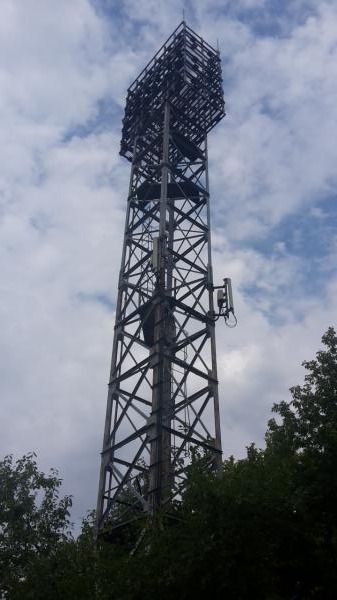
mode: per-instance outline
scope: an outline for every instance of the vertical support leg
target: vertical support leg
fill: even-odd
[[[221,473],[222,461],[222,453],[221,430],[220,417],[219,398],[217,378],[217,363],[216,350],[215,329],[215,325],[214,321],[210,321],[209,327],[211,346],[212,374],[212,379],[217,383],[212,383],[214,404],[214,419],[215,441],[215,447],[217,448],[218,452],[215,458],[216,468],[219,474]],[[205,167],[207,197],[207,211],[208,233],[208,277],[209,299],[209,304],[210,314],[214,314],[213,283],[213,275],[211,249],[211,230],[210,215],[209,192],[208,156],[207,136],[206,135],[205,144]]]
[[[159,233],[158,261],[159,267],[156,293],[153,358],[154,364],[153,370],[152,425],[149,478],[149,504],[151,512],[155,513],[157,509],[169,500],[171,488],[171,435],[169,431],[171,415],[171,361],[168,355],[169,323],[169,313],[166,294],[167,290],[167,191],[169,171],[169,163],[170,104],[166,102],[164,112],[163,148],[161,170],[160,224]]]

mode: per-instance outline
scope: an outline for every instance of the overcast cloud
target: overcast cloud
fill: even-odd
[[[41,468],[57,467],[64,478],[64,491],[75,494],[74,518],[95,505],[114,317],[114,311],[130,165],[118,155],[125,92],[129,84],[182,19],[182,0],[92,0],[2,0],[0,7],[0,101],[1,123],[0,171],[0,336],[1,454],[37,451]],[[218,322],[217,335],[224,455],[242,456],[248,442],[261,444],[273,402],[289,398],[288,388],[302,380],[301,362],[314,356],[326,327],[336,324],[337,273],[335,256],[337,244],[336,176],[337,154],[337,4],[326,0],[207,0],[185,1],[187,23],[215,46],[218,40],[222,53],[227,116],[209,138],[215,279],[232,276],[239,326],[231,331]]]

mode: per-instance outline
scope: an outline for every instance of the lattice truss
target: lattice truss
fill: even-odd
[[[121,525],[145,511],[152,513],[159,507],[169,506],[180,497],[192,448],[204,449],[213,465],[219,464],[221,450],[214,329],[213,287],[211,262],[207,152],[207,132],[224,114],[219,55],[183,23],[174,33],[129,90],[124,122],[121,153],[132,161],[124,243],[119,286],[98,500],[98,528]]]

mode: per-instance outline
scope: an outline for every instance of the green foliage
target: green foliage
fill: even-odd
[[[303,541],[301,552],[303,557],[302,572],[299,583],[303,590],[303,597],[327,598],[334,597],[337,593],[337,510],[335,499],[337,492],[337,338],[335,330],[330,327],[322,338],[324,349],[317,352],[316,359],[302,363],[306,370],[304,385],[291,388],[292,400],[288,403],[282,402],[272,408],[278,417],[270,421],[266,437],[266,459],[277,467],[283,463],[288,472],[289,491],[299,535]]]
[[[36,555],[26,572],[25,580],[21,582],[13,599],[22,598],[29,600],[65,600],[76,599],[87,600],[95,598],[96,588],[96,583],[98,579],[97,564],[97,552],[93,536],[93,527],[91,515],[83,521],[82,532],[76,541],[70,536],[55,547],[53,552],[48,555],[42,554]]]
[[[326,458],[331,453],[335,458],[337,447],[337,337],[333,328],[329,328],[321,340],[327,349],[318,352],[315,360],[305,361],[303,365],[307,371],[304,385],[291,388],[292,401],[289,403],[283,402],[274,406],[273,410],[282,418],[279,426],[274,418],[269,423],[269,428],[266,435],[266,439],[269,449],[293,452],[301,452],[307,455],[321,453]]]
[[[67,534],[69,498],[59,502],[55,493],[60,482],[55,475],[50,478],[38,473],[33,457],[25,457],[14,466],[10,456],[1,465],[7,498],[0,513],[7,530],[1,529],[1,569],[13,569],[12,584],[6,597],[48,600],[149,600],[159,596],[160,600],[204,598],[243,600],[328,600],[337,597],[337,508],[335,500],[337,489],[337,335],[331,327],[322,338],[323,346],[314,359],[303,363],[306,370],[304,385],[291,388],[291,400],[273,406],[274,418],[269,421],[264,450],[249,445],[245,459],[235,460],[232,456],[224,462],[222,476],[218,477],[204,466],[212,460],[210,456],[194,453],[182,502],[171,518],[161,514],[154,523],[140,522],[122,533],[114,544],[100,540],[97,545],[93,536],[93,514],[84,520],[81,534],[76,540]],[[35,493],[43,489],[47,511],[42,510],[42,497]],[[134,554],[129,548],[141,539]]]
[[[337,508],[335,502],[337,487],[337,339],[335,331],[331,327],[322,338],[324,348],[316,354],[316,359],[304,363],[306,373],[304,385],[291,388],[291,401],[281,403],[273,408],[276,417],[269,422],[266,437],[266,450],[259,450],[253,445],[247,448],[247,458],[237,461],[232,458],[224,462],[222,478],[204,474],[203,457],[192,464],[179,520],[174,524],[155,531],[145,549],[139,551],[132,561],[120,597],[137,598],[141,589],[144,600],[159,595],[163,600],[175,597],[182,599],[209,596],[216,598],[285,600],[292,599],[327,599],[337,597],[336,563],[337,559]]]
[[[61,482],[56,471],[52,469],[50,475],[46,475],[38,470],[34,454],[29,454],[14,462],[13,456],[6,456],[0,465],[0,595],[12,597],[16,586],[24,580],[32,562],[38,556],[50,557],[57,547],[68,539],[70,530],[69,511],[72,502],[69,496],[59,499],[59,489]]]

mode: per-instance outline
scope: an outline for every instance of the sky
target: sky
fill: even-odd
[[[0,457],[12,453],[17,457],[35,450],[41,469],[57,468],[64,481],[63,492],[74,494],[74,521],[96,505],[96,499],[117,286],[130,166],[118,153],[126,89],[185,15],[188,24],[214,46],[220,44],[227,115],[209,136],[212,235],[215,282],[232,277],[238,326],[230,330],[219,320],[216,331],[224,456],[244,456],[246,446],[254,440],[261,448],[273,403],[290,399],[289,387],[303,381],[302,361],[314,357],[327,326],[336,325],[337,173],[337,3],[332,0],[82,0],[1,0],[0,7],[0,327]]]

